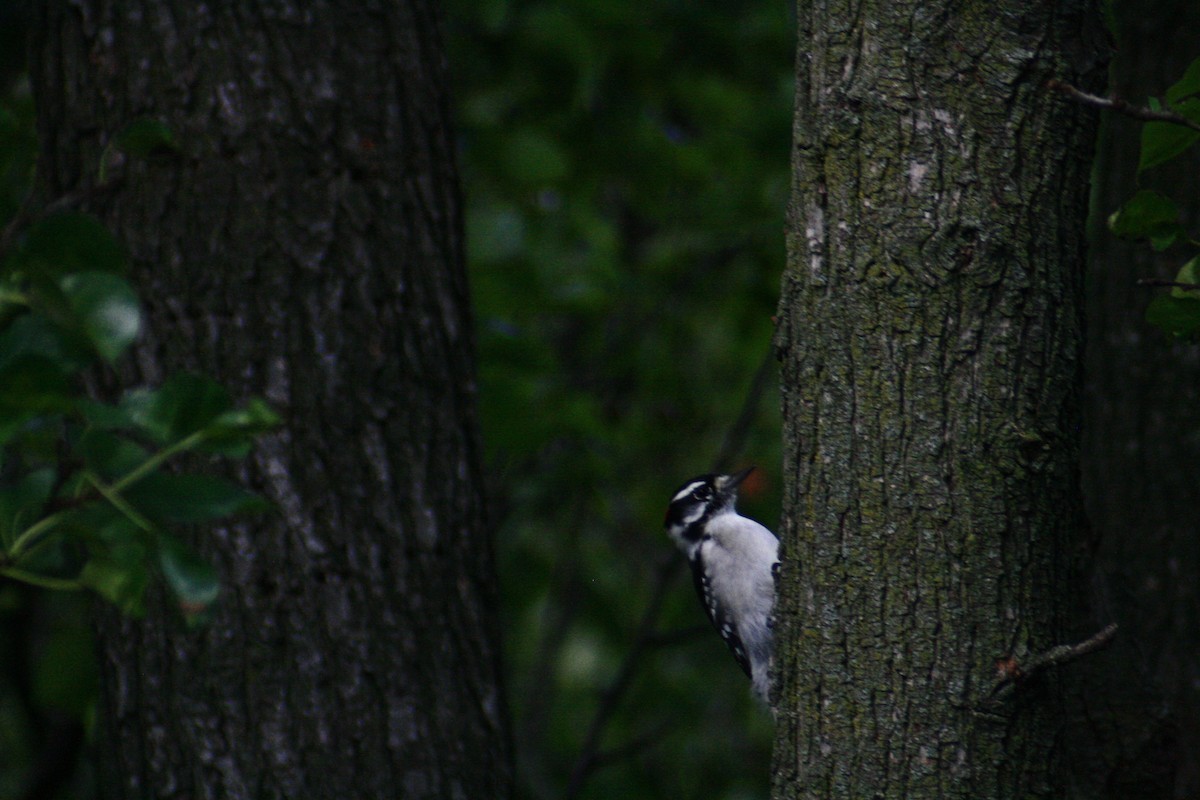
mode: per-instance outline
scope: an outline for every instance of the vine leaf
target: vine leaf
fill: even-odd
[[[186,619],[193,624],[202,620],[218,597],[220,590],[220,584],[215,568],[171,536],[163,535],[160,539],[159,562],[167,585],[176,599]]]
[[[1130,239],[1143,239],[1152,238],[1157,240],[1172,239],[1184,232],[1179,222],[1180,214],[1178,207],[1170,198],[1158,192],[1150,190],[1139,190],[1116,212],[1109,217],[1108,224],[1112,233],[1120,237]]]
[[[1146,320],[1170,335],[1177,337],[1187,337],[1200,333],[1200,299],[1175,297],[1170,295],[1162,295],[1155,298],[1147,307]]]
[[[1178,272],[1174,282],[1183,285],[1173,287],[1171,291],[1172,297],[1182,299],[1187,298],[1200,299],[1200,290],[1184,288],[1189,285],[1194,286],[1200,285],[1200,256],[1196,256],[1185,263]]]
[[[100,356],[111,363],[116,360],[135,339],[140,328],[140,313],[136,293],[122,277],[102,272],[81,272],[64,277],[60,285],[83,333]]]
[[[172,130],[163,122],[150,118],[140,118],[130,123],[115,136],[112,144],[117,149],[130,155],[142,157],[150,157],[179,152],[180,148]]]
[[[1139,173],[1170,160],[1189,148],[1200,138],[1200,131],[1170,122],[1151,121],[1144,124],[1142,131],[1141,150],[1138,168]],[[1178,103],[1171,104],[1171,109],[1183,117],[1194,122],[1200,122],[1200,98],[1191,97]],[[1160,102],[1152,98],[1149,107],[1157,111],[1162,109]]]

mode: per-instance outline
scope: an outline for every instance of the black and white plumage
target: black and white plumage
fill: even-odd
[[[688,557],[697,591],[708,616],[742,668],[751,679],[754,693],[769,703],[769,677],[772,648],[771,617],[775,598],[774,571],[778,561],[778,539],[760,523],[738,514],[735,507],[738,485],[753,471],[752,467],[739,473],[702,475],[685,482],[674,494],[667,511],[665,523],[667,532]]]

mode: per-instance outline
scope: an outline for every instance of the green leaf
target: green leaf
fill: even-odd
[[[213,604],[219,595],[220,585],[216,571],[212,565],[171,537],[160,536],[159,561],[166,583],[177,599],[185,616],[193,619],[202,614]]]
[[[129,392],[121,402],[121,407],[142,431],[161,444],[175,443],[203,429],[232,409],[232,402],[228,393],[221,385],[207,377],[186,373],[171,376],[158,390],[142,389]]]
[[[0,490],[0,539],[6,549],[11,545],[16,535],[27,528],[40,518],[43,509],[55,485],[56,471],[50,467],[30,472],[12,485]]]
[[[79,581],[119,607],[123,612],[140,616],[144,611],[144,594],[149,581],[148,551],[145,533],[130,520],[107,505],[97,504],[92,508],[75,515],[69,527],[87,543],[91,556],[79,574]]]
[[[171,129],[165,124],[152,118],[140,118],[130,123],[115,136],[112,143],[114,147],[128,154],[141,157],[149,157],[179,152],[180,148]]]
[[[1174,297],[1170,295],[1162,295],[1152,300],[1146,311],[1146,320],[1170,335],[1178,337],[1187,337],[1200,333],[1200,299]]]
[[[1180,124],[1167,122],[1146,122],[1142,129],[1141,150],[1138,173],[1170,160],[1186,150],[1200,138],[1200,132]],[[1191,98],[1172,106],[1172,110],[1193,121],[1200,121],[1200,98]]]
[[[136,428],[135,424],[125,409],[86,398],[80,398],[76,404],[76,408],[82,415],[89,426],[98,430],[109,431]]]
[[[199,449],[206,451],[237,458],[247,455],[255,437],[274,429],[281,424],[281,419],[266,402],[258,398],[251,398],[243,407],[231,410],[220,415],[205,428],[206,437]]]
[[[14,415],[23,412],[52,413],[70,410],[74,397],[70,380],[59,362],[41,355],[20,355],[0,368],[0,414]]]
[[[110,432],[93,428],[86,431],[77,444],[77,450],[88,468],[107,481],[115,481],[137,468],[150,457],[148,452],[132,442]]]
[[[67,274],[98,271],[120,274],[126,270],[127,260],[123,249],[109,231],[96,218],[80,213],[67,212],[53,215],[37,222],[30,227],[22,244],[9,263],[9,270],[22,272],[32,277],[44,277],[56,280]]]
[[[140,542],[143,534],[136,524],[106,501],[93,500],[67,512],[55,528],[86,545],[92,555],[107,553],[115,549],[124,549],[131,542]],[[75,487],[69,487],[62,494],[70,494],[83,490],[85,483]]]
[[[1200,58],[1196,58],[1186,69],[1182,78],[1168,89],[1166,96],[1167,103],[1173,106],[1183,100],[1200,93]]]
[[[6,412],[0,411],[0,446],[5,446],[15,437],[26,431],[28,426],[37,415],[32,412]]]
[[[23,315],[12,321],[0,335],[0,365],[4,365],[21,355],[39,355],[59,363],[65,373],[77,372],[92,362],[95,357],[93,350],[52,322],[42,314],[33,313]]]
[[[1200,256],[1196,256],[1185,263],[1178,272],[1175,278],[1176,283],[1200,285]],[[1187,298],[1200,299],[1200,290],[1188,289],[1181,287],[1172,287],[1171,296],[1175,298]]]
[[[0,278],[0,330],[29,307],[29,299],[20,282],[10,276]]]
[[[1108,222],[1110,230],[1116,235],[1123,238],[1137,239],[1172,235],[1180,229],[1178,208],[1171,199],[1157,192],[1149,190],[1140,190],[1116,212],[1110,216]]]
[[[219,477],[204,475],[180,475],[157,473],[146,477],[125,492],[125,499],[145,516],[157,521],[184,523],[204,522],[244,512],[257,512],[269,510],[271,506],[266,500]]]
[[[82,568],[86,559],[86,553],[79,543],[63,535],[64,531],[55,527],[37,538],[35,546],[26,548],[14,558],[13,566],[30,575],[52,580],[75,580]]]
[[[102,272],[84,272],[65,276],[61,282],[61,286],[84,332],[99,354],[109,362],[114,361],[135,339],[140,326],[140,313],[136,293],[122,277]]]
[[[102,558],[94,558],[86,563],[79,577],[80,583],[93,590],[120,609],[123,613],[139,617],[145,614],[144,594],[149,582],[149,570],[143,561],[127,565],[113,562]]]
[[[1183,230],[1180,228],[1176,230],[1173,230],[1168,234],[1150,237],[1150,243],[1153,250],[1157,252],[1162,252],[1178,241]]]

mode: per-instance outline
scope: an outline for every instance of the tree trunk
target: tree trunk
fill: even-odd
[[[103,789],[107,796],[201,798],[506,797],[510,790],[509,748],[499,679],[493,562],[484,514],[474,394],[474,358],[439,12],[423,0],[394,3],[275,2],[254,4],[83,1],[37,3],[32,67],[43,147],[40,178],[48,196],[94,185],[105,145],[129,122],[145,115],[169,124],[182,146],[182,155],[110,165],[124,181],[93,206],[128,245],[150,319],[131,377],[152,382],[185,368],[215,375],[238,395],[263,394],[286,417],[285,429],[259,446],[241,475],[278,505],[278,514],[197,535],[197,547],[218,565],[226,584],[215,621],[192,632],[159,608],[142,621],[102,615],[103,699],[97,740]]]
[[[1132,688],[1160,689],[1174,713],[1166,729],[1155,730],[1124,715],[1121,727],[1131,762],[1171,756],[1162,740],[1177,736],[1180,759],[1174,779],[1176,797],[1200,797],[1200,573],[1200,543],[1196,523],[1196,466],[1200,461],[1200,436],[1196,435],[1195,411],[1200,403],[1200,353],[1192,343],[1171,342],[1145,321],[1144,312],[1155,291],[1136,286],[1138,278],[1171,278],[1190,254],[1177,248],[1159,255],[1143,243],[1124,242],[1099,229],[1094,237],[1088,288],[1088,335],[1083,474],[1089,516],[1100,543],[1099,571],[1105,576],[1101,607],[1121,619],[1129,645],[1122,649],[1127,672],[1118,677],[1125,698]],[[1151,4],[1120,2],[1113,4],[1118,44],[1113,64],[1113,93],[1141,105],[1149,95],[1162,97],[1196,56],[1196,32],[1200,27],[1200,5],[1192,0],[1159,0]],[[1200,198],[1194,178],[1200,171],[1200,152],[1195,150],[1141,176],[1136,175],[1142,123],[1114,114],[1106,121],[1097,152],[1096,220],[1099,225],[1140,187],[1159,190],[1177,200],[1193,233],[1200,225]],[[1139,753],[1134,731],[1149,738]],[[1144,778],[1138,792],[1146,796]]]
[[[1088,2],[845,3],[800,1],[793,197],[778,338],[783,368],[786,478],[777,662],[780,695],[773,781],[775,798],[1063,797],[1067,792],[1062,743],[1066,666],[1042,670],[995,692],[999,678],[1023,676],[1040,653],[1096,632],[1077,625],[1084,541],[1078,476],[1081,304],[1085,210],[1095,115],[1044,89],[1053,77],[1095,88],[1102,41],[1095,11]]]

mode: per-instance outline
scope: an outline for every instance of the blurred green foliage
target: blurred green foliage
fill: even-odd
[[[11,85],[0,82],[0,220],[7,221],[14,218],[27,192],[33,177],[37,143],[34,122],[33,102],[27,81],[22,80]]]
[[[679,482],[711,469],[730,437],[725,468],[756,462],[761,481],[746,487],[741,508],[774,528],[778,522],[779,426],[774,364],[769,351],[784,255],[783,214],[788,192],[795,26],[788,5],[740,2],[460,0],[449,8],[450,53],[466,195],[468,254],[478,324],[481,414],[497,520],[509,679],[523,796],[562,797],[605,693],[633,646],[663,558],[679,558],[661,529],[666,503]],[[600,738],[601,764],[580,784],[586,797],[765,797],[770,745],[770,720],[750,699],[748,683],[706,620],[684,570],[675,571],[649,650],[636,662],[628,692],[621,692]],[[764,362],[765,390],[754,405],[742,438],[733,432]]]

